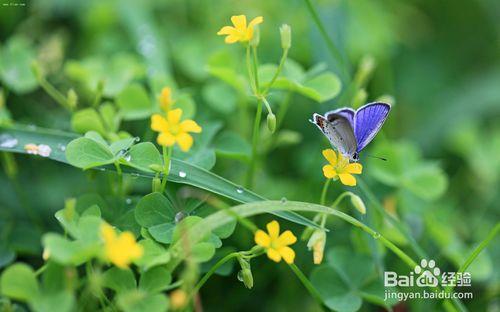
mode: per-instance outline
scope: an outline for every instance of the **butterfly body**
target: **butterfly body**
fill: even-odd
[[[390,104],[379,102],[375,102],[364,105],[357,110],[349,108],[342,108],[327,112],[324,116],[314,113],[312,121],[322,132],[328,139],[334,148],[352,161],[358,161],[360,152],[369,144],[380,130],[388,115],[391,108]]]

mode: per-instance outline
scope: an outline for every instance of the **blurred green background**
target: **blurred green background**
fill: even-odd
[[[321,150],[328,147],[326,140],[308,120],[314,111],[320,113],[351,103],[344,98],[348,85],[302,0],[174,1],[78,1],[44,0],[23,2],[25,6],[0,5],[0,74],[4,100],[0,105],[0,121],[11,119],[18,123],[71,131],[71,117],[40,88],[30,69],[32,60],[37,59],[43,68],[47,79],[65,94],[70,87],[76,89],[82,106],[89,106],[99,79],[106,78],[104,97],[113,100],[131,81],[143,85],[152,101],[156,91],[166,83],[173,88],[186,109],[206,129],[212,129],[197,154],[187,156],[236,183],[242,183],[250,147],[249,132],[255,103],[239,90],[236,80],[232,85],[220,77],[220,68],[244,74],[244,48],[239,45],[226,45],[216,32],[230,21],[231,15],[263,16],[259,54],[261,63],[277,63],[281,54],[279,26],[285,22],[292,27],[292,42],[287,71],[330,71],[340,76],[343,86],[340,95],[321,103],[303,95],[284,91],[273,91],[269,100],[282,125],[274,140],[264,136],[266,152],[256,176],[255,192],[269,198],[318,202],[323,182]],[[389,95],[394,106],[382,132],[364,153],[387,157],[388,162],[362,157],[364,168],[363,179],[387,211],[403,221],[419,243],[444,271],[455,271],[476,244],[484,239],[499,219],[500,135],[500,2],[493,0],[421,1],[320,0],[313,2],[328,33],[343,55],[349,74],[354,75],[363,59],[371,58],[377,64],[366,87],[368,102]],[[0,268],[16,259],[41,265],[40,234],[57,228],[52,213],[62,208],[65,198],[96,190],[99,181],[74,168],[45,160],[16,155],[19,173],[15,184],[2,172],[0,176]],[[233,274],[213,278],[200,293],[205,311],[295,311],[314,310],[314,302],[286,266],[260,258],[252,263],[256,287],[246,290]],[[471,267],[474,299],[463,302],[472,311],[499,311],[500,273],[500,246],[498,237]],[[333,262],[337,253],[369,255],[371,265],[390,270],[406,270],[400,260],[380,249],[374,253],[372,240],[339,220],[331,220],[325,255]],[[369,214],[359,217],[405,249],[409,243],[375,213],[368,199],[364,196]],[[153,142],[148,119],[124,120],[120,128]],[[308,274],[319,275],[303,242],[295,246],[298,265]],[[398,311],[441,310],[439,302],[422,300],[398,304]],[[224,244],[241,250],[252,244],[250,234],[239,228]],[[135,178],[131,195],[147,194],[150,182]],[[43,219],[40,227],[34,227],[26,206],[32,207],[37,218]],[[336,182],[327,197],[332,200],[344,189]],[[290,105],[286,115],[280,115],[280,106],[288,98]],[[369,310],[382,309],[365,301],[360,309]],[[341,209],[355,214],[347,201]],[[261,217],[256,220],[262,225],[271,218]],[[299,235],[301,228],[285,223]]]

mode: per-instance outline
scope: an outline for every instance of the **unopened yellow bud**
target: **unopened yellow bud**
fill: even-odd
[[[185,291],[181,289],[176,289],[170,293],[170,305],[173,310],[178,310],[183,308],[186,306],[188,297]]]
[[[313,232],[307,244],[308,249],[313,251],[313,263],[316,264],[321,264],[324,254],[324,250],[326,242],[326,233],[323,229],[318,229]]]
[[[72,88],[68,90],[67,96],[67,100],[69,107],[73,109],[76,108],[78,100],[78,97],[75,91]]]

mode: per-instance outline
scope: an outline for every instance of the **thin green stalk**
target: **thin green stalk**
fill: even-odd
[[[464,273],[465,271],[470,265],[479,255],[491,242],[500,231],[500,223],[497,223],[495,227],[491,230],[485,239],[474,249],[466,260],[460,267],[457,273]],[[448,286],[446,289],[447,293],[448,292],[452,291],[454,288],[454,286]]]
[[[51,84],[46,80],[41,71],[41,69],[36,62],[32,64],[32,70],[39,84],[49,96],[53,98],[57,103],[70,112],[72,112],[73,108],[70,104],[65,96]]]
[[[266,96],[269,90],[275,82],[281,72],[286,61],[289,49],[284,49],[283,52],[280,62],[276,71],[273,77],[270,82],[267,86],[262,93],[262,95]]]
[[[239,254],[239,252],[234,252],[227,255],[218,261],[199,281],[193,289],[191,296],[192,297],[197,293],[210,277],[214,274],[217,269],[225,263],[233,258],[237,257]]]
[[[285,116],[288,110],[290,102],[291,102],[292,94],[292,92],[288,92],[280,106],[280,108],[277,117],[277,121],[276,130],[278,130],[280,129]]]
[[[261,95],[260,90],[259,80],[258,73],[258,62],[257,49],[254,45],[252,48],[253,62],[253,69],[256,92],[256,95],[259,96]]]
[[[315,299],[319,306],[322,311],[323,309],[323,301],[319,293],[299,268],[293,263],[292,262],[289,266],[313,298]]]
[[[169,173],[170,169],[170,161],[173,150],[173,146],[168,147],[163,146],[162,149],[164,163],[163,180],[162,178],[161,194],[165,191]]]
[[[324,25],[323,24],[316,10],[312,4],[310,0],[304,0],[309,11],[315,23],[318,28],[323,39],[326,43],[329,50],[332,56],[336,62],[341,72],[346,80],[350,80],[349,74],[346,68],[344,63],[343,58],[339,50],[335,45],[331,38],[329,36]]]
[[[250,188],[253,186],[253,181],[256,168],[257,157],[258,151],[259,136],[260,132],[260,126],[262,114],[262,101],[259,100],[257,104],[257,108],[255,117],[254,121],[252,137],[252,152],[251,156],[249,169],[247,173],[246,186]]]
[[[246,50],[246,60],[247,74],[248,74],[251,87],[253,94],[256,95],[257,93],[257,89],[256,89],[254,76],[252,71],[251,62],[250,51],[250,47],[251,46],[247,45]]]
[[[326,197],[327,192],[332,180],[333,179],[327,179],[324,184],[321,195],[320,200],[320,204],[324,206],[325,205]]]

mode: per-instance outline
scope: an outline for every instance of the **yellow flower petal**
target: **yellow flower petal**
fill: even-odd
[[[288,231],[283,232],[278,238],[276,242],[279,246],[285,246],[293,244],[297,241],[297,239],[291,231],[287,230]]]
[[[175,144],[176,139],[171,133],[167,132],[164,132],[160,133],[157,139],[158,144],[162,146],[171,146]]]
[[[336,171],[332,165],[327,165],[323,166],[323,173],[326,178],[331,179],[336,177],[337,176],[337,172]]]
[[[283,247],[279,249],[279,253],[284,260],[289,264],[291,264],[294,262],[295,254],[294,250],[289,247]]]
[[[168,112],[170,109],[173,103],[172,97],[171,94],[172,93],[170,88],[168,87],[164,87],[161,92],[160,99],[160,105],[162,109],[166,112]]]
[[[333,166],[335,166],[337,163],[337,156],[334,150],[332,149],[326,149],[322,151],[322,153],[326,160]]]
[[[193,140],[192,136],[187,133],[183,133],[185,132],[178,134],[175,139],[183,152],[187,152],[191,147],[193,144]]]
[[[356,184],[356,180],[354,176],[348,173],[341,173],[340,175],[339,173],[340,182],[341,180],[342,184],[349,186],[355,186]]]
[[[266,248],[270,247],[271,241],[271,239],[268,234],[261,230],[257,230],[259,231],[256,231],[254,239],[256,244],[262,247]]]
[[[170,110],[167,114],[167,119],[169,124],[174,125],[175,125],[179,124],[182,114],[182,109],[178,108],[176,109]]]
[[[355,174],[361,174],[362,172],[362,165],[359,163],[351,163],[353,164],[349,164],[345,167],[345,171],[346,173]]]
[[[183,132],[188,132],[199,133],[203,130],[202,129],[195,121],[191,120],[185,120],[180,123],[180,131]]]
[[[230,44],[235,43],[239,41],[240,37],[235,35],[230,35],[225,38],[225,43],[226,43]]]
[[[278,239],[280,230],[279,223],[276,221],[274,220],[270,222],[266,225],[267,230],[272,241]]]
[[[105,242],[111,242],[115,240],[116,236],[116,234],[113,227],[110,225],[106,223],[103,223],[100,228],[101,232],[101,236]]]
[[[168,123],[166,119],[162,116],[158,114],[155,114],[151,116],[151,129],[158,132],[163,132],[168,130]]]
[[[237,30],[239,31],[246,30],[246,23],[247,25],[246,16],[244,15],[240,15],[236,16],[232,16],[231,19],[231,20],[236,29]]]
[[[267,257],[276,262],[280,262],[281,261],[281,257],[280,253],[276,250],[272,248],[268,248],[270,249],[267,249]]]
[[[255,18],[249,23],[248,27],[249,29],[252,28],[258,24],[261,24],[263,21],[263,17],[261,16],[259,16]]]
[[[237,32],[235,28],[230,26],[223,26],[217,33],[217,35],[232,35],[236,33]]]

